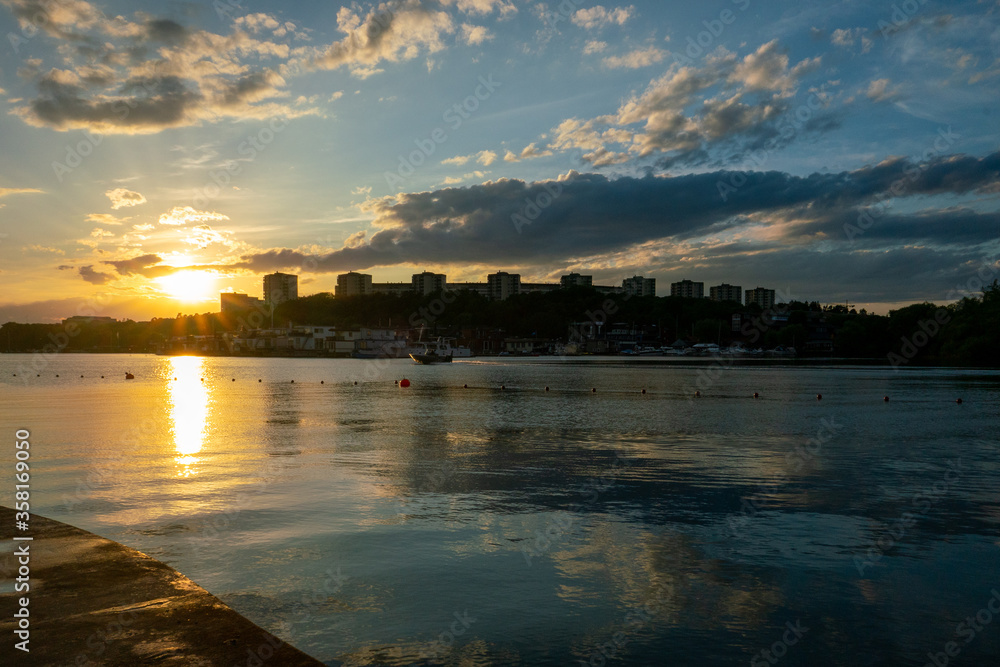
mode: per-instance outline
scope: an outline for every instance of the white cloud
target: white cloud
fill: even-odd
[[[463,156],[457,156],[448,159],[442,160],[442,164],[446,164],[460,166],[464,165],[473,160],[484,166],[488,166],[497,160],[498,154],[494,151],[488,150],[484,150],[474,154]]]
[[[482,26],[475,26],[468,24],[461,25],[462,40],[468,45],[479,45],[486,41],[492,40],[494,36],[488,29]]]
[[[605,51],[608,47],[607,42],[594,40],[590,40],[585,44],[584,51],[585,56]]]
[[[110,214],[100,213],[95,213],[86,215],[86,221],[96,224],[103,225],[110,225],[115,226],[120,225],[131,218],[118,218]]]
[[[871,81],[865,93],[869,99],[877,103],[896,101],[902,96],[901,91],[899,86],[893,86],[888,78],[883,78]]]
[[[180,226],[195,223],[203,223],[207,221],[229,220],[229,217],[216,212],[199,211],[190,206],[175,207],[168,212],[161,215],[158,222],[162,225]]]
[[[605,67],[609,69],[636,69],[649,66],[661,62],[668,54],[664,51],[652,46],[645,49],[641,49],[619,56],[613,56],[604,58],[602,62]]]
[[[635,10],[634,6],[621,7],[609,10],[600,5],[589,8],[580,9],[574,13],[571,20],[576,25],[587,30],[601,28],[611,24],[624,25],[629,19]]]
[[[112,209],[117,210],[124,207],[134,207],[146,203],[146,198],[140,193],[128,190],[124,188],[115,188],[104,193],[111,200]]]

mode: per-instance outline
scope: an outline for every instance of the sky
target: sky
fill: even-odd
[[[478,0],[411,0],[364,2],[0,0],[0,320],[45,322],[83,313],[137,319],[218,310],[218,292],[234,290],[261,297],[264,273],[297,273],[301,295],[334,290],[337,273],[364,271],[380,282],[403,281],[423,269],[447,274],[450,281],[480,281],[497,270],[521,273],[523,281],[553,281],[572,271],[593,275],[596,284],[617,284],[634,274],[655,278],[660,296],[681,279],[776,289],[780,298],[851,304],[879,312],[922,300],[944,303],[974,292],[982,279],[1000,276],[1000,114],[1000,1],[722,0],[695,3],[666,0],[629,2]]]

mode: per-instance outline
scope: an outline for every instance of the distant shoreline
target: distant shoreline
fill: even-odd
[[[905,369],[910,368],[929,369],[936,368],[990,370],[1000,370],[997,366],[953,365],[936,363],[932,360],[916,361],[895,367],[886,359],[874,358],[826,357],[755,357],[721,356],[677,357],[665,355],[611,355],[582,354],[561,356],[557,355],[517,356],[484,355],[459,359],[455,361],[505,361],[618,362],[637,364],[680,366],[739,366],[744,367],[767,366],[861,366]],[[297,359],[375,361],[400,361],[410,363],[410,359],[402,358],[357,359],[341,355],[308,353],[286,354],[227,354],[205,352],[199,353],[167,354],[131,351],[63,351],[58,355],[134,355],[172,357],[193,357],[247,359]],[[40,351],[12,352],[0,351],[2,355],[25,355],[44,354]]]

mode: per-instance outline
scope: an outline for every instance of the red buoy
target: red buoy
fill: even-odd
[[[399,381],[399,386],[403,388],[405,388],[409,387],[411,383],[408,379],[405,378]]]
[[[646,390],[647,389],[642,389],[641,392],[641,394],[645,395],[647,393]]]
[[[817,400],[822,400],[822,394],[817,394],[816,396]]]
[[[963,399],[961,398],[957,398],[956,402],[957,404],[961,404],[963,403]]]
[[[889,400],[890,400],[888,396],[884,396],[883,399],[884,402],[889,402]]]
[[[546,392],[550,391],[550,390],[549,386],[546,386],[545,389]]]
[[[596,388],[592,388],[592,393],[596,393]]]
[[[754,392],[753,397],[754,398],[756,399],[759,398],[759,394],[758,392]]]
[[[695,397],[701,397],[701,395],[700,391],[696,391],[695,393]]]

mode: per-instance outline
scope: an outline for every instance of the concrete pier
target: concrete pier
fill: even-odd
[[[64,523],[31,514],[28,531],[15,531],[15,511],[0,505],[0,550],[4,584],[0,598],[0,655],[12,657],[2,664],[29,665],[116,665],[283,666],[319,666],[319,662],[247,620],[186,577],[166,565],[135,550]],[[28,598],[29,641],[27,654],[16,648],[21,598]],[[28,560],[30,591],[13,592],[21,560]],[[14,541],[14,536],[31,536],[32,541]]]

